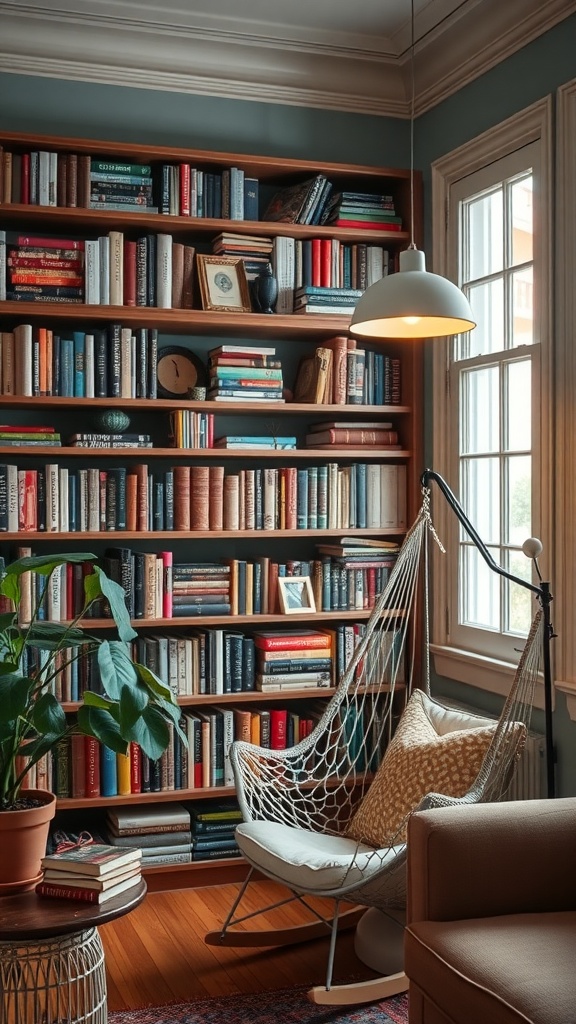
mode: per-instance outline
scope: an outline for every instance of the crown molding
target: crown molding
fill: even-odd
[[[119,0],[59,0],[58,10],[11,0],[0,0],[2,31],[1,72],[149,89],[326,109],[354,113],[405,118],[410,114],[411,65],[406,26],[391,36],[348,34],[330,28],[321,32],[280,25]],[[502,0],[464,0],[455,11],[452,0],[442,0],[442,23],[430,24],[430,8],[425,6],[416,24],[415,66],[416,114],[425,112],[576,11],[576,0],[522,0],[522,23],[516,5]]]

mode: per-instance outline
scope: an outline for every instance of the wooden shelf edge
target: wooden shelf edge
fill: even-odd
[[[275,537],[280,538],[316,537],[349,535],[373,537],[376,533],[379,537],[397,537],[406,532],[404,528],[384,528],[380,527],[347,529],[341,527],[337,528],[308,530],[271,530],[173,531],[150,531],[145,534],[146,539],[211,539],[216,540],[233,538],[237,540],[244,538],[258,539]],[[21,531],[23,532],[0,532],[0,539],[15,542],[54,540],[105,540],[109,538],[119,538],[142,541],[143,537],[142,531],[83,531],[69,532]]]
[[[326,460],[365,459],[370,462],[375,459],[398,460],[407,460],[410,456],[410,452],[406,450],[389,451],[384,448],[379,450],[363,449],[334,449],[329,451],[325,449],[260,450],[242,449],[231,450],[214,448],[208,449],[154,448],[118,448],[51,446],[24,446],[20,447],[14,446],[0,446],[0,457],[25,457],[30,458],[60,455],[66,457],[99,458],[158,459],[201,458],[232,460],[303,460]]]
[[[227,404],[209,400],[197,401],[183,399],[173,400],[157,398],[153,399],[140,399],[115,397],[82,398],[51,396],[0,395],[0,401],[5,407],[40,408],[77,408],[85,404],[90,410],[94,407],[170,411],[182,409],[217,413],[223,415],[253,414],[260,412],[269,415],[272,404],[276,415],[310,414],[316,416],[349,416],[356,418],[359,414],[370,415],[375,418],[409,414],[413,411],[410,405],[357,405],[347,404],[343,405],[287,402],[283,403],[268,403],[244,402]]]

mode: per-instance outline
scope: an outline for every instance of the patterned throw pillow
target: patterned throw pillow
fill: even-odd
[[[484,757],[495,732],[497,724],[476,728],[459,729],[439,735],[427,710],[434,705],[422,690],[415,690],[409,700],[382,762],[365,796],[351,821],[347,833],[351,837],[379,848],[406,841],[407,816],[415,809],[427,793],[436,792],[455,797],[463,796],[475,781]]]

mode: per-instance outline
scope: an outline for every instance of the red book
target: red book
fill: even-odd
[[[180,216],[190,216],[191,212],[190,199],[190,165],[183,163],[179,165],[179,179],[180,201]]]
[[[37,470],[25,470],[18,472],[19,488],[19,529],[26,532],[37,531]]]
[[[396,223],[369,221],[359,221],[355,220],[338,218],[336,221],[332,222],[330,226],[339,227],[345,227],[366,230],[377,230],[394,232],[403,230],[402,224]]]
[[[59,257],[24,256],[10,255],[7,260],[7,265],[11,267],[18,267],[48,269],[61,270],[77,270],[79,263],[79,259],[74,259]]]
[[[136,255],[137,245],[136,241],[124,240],[124,261],[123,284],[124,292],[123,297],[125,306],[136,306],[137,273],[136,264]]]
[[[11,424],[13,425],[0,425],[0,432],[5,433],[15,432],[16,433],[54,433],[55,429],[54,426],[46,426]]]
[[[23,153],[21,160],[21,204],[30,204],[30,153]]]
[[[286,749],[287,723],[287,709],[274,708],[270,710],[270,748],[274,750]]]
[[[190,472],[190,530],[210,530],[209,508],[210,488],[210,479],[209,466],[192,466]]]
[[[93,737],[83,737],[85,746],[85,795],[88,797],[96,797],[100,796],[100,746],[98,741]]]
[[[269,597],[268,608],[268,612],[274,614],[279,613],[280,609],[279,606],[278,583],[279,567],[277,562],[270,562],[269,569],[269,582],[268,591]]]
[[[312,648],[321,649],[330,647],[332,638],[327,634],[310,630],[301,630],[297,632],[288,631],[260,632],[254,633],[255,646],[264,650],[294,650]]]
[[[40,396],[47,396],[47,329],[39,326],[38,331],[39,353],[39,382]]]
[[[137,743],[131,741],[129,750],[130,758],[130,766],[131,788],[131,793],[140,793],[142,790],[142,776],[141,749]]]
[[[173,582],[172,578],[173,560],[173,551],[163,551],[158,553],[158,557],[162,559],[163,565],[163,618],[172,618],[173,610]]]
[[[69,277],[50,272],[43,275],[32,273],[11,273],[10,278],[12,284],[30,284],[50,286],[60,286],[79,287],[84,284],[84,277],[76,275]]]
[[[68,249],[83,250],[85,245],[83,240],[64,239],[51,237],[32,236],[18,235],[16,241],[17,246],[23,246],[54,249]]]
[[[332,240],[328,238],[322,238],[320,244],[320,286],[325,287],[331,287],[332,283]]]
[[[76,798],[84,798],[86,795],[86,756],[85,737],[74,733],[70,738],[70,755],[72,787],[72,796]]]
[[[35,890],[38,895],[55,898],[81,901],[100,904],[139,884],[142,876],[137,872],[132,876],[121,881],[116,885],[104,890],[99,890],[60,883],[42,882],[37,885]]]
[[[174,466],[174,531],[190,531],[190,466]]]
[[[312,280],[311,282],[313,286],[321,286],[322,282],[321,277],[321,239],[317,238],[313,238],[311,243],[312,257]]]

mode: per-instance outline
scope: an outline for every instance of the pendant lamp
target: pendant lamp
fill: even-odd
[[[398,272],[386,276],[369,287],[360,298],[354,312],[349,329],[351,333],[371,338],[417,339],[453,335],[470,330],[476,325],[469,302],[461,290],[445,277],[425,271],[425,254],[416,248],[414,240],[414,116],[415,94],[414,69],[414,0],[411,0],[411,102],[410,125],[410,224],[411,240],[408,249],[400,253]]]

